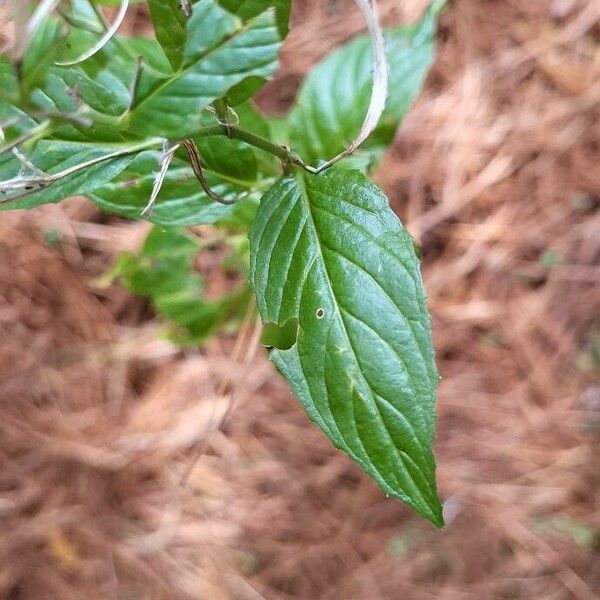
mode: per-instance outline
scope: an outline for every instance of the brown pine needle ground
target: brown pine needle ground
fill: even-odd
[[[120,251],[137,247],[148,227],[103,217],[89,204],[78,200],[26,214],[0,215],[0,597],[10,599],[343,600],[592,600],[600,598],[600,211],[600,4],[595,0],[454,0],[441,19],[438,59],[422,96],[404,123],[377,177],[424,252],[424,269],[441,372],[437,450],[441,493],[446,501],[447,530],[438,533],[397,502],[389,500],[314,428],[260,351],[240,383],[244,359],[232,361],[233,339],[215,339],[200,352],[181,352],[166,342],[147,304],[114,286],[101,290],[94,284]],[[281,75],[261,96],[264,107],[280,110],[290,102],[301,76],[323,54],[361,29],[360,15],[346,2],[313,2],[297,1],[296,26],[285,50]],[[416,17],[425,2],[382,0],[382,13],[389,24]],[[197,447],[207,448],[183,488],[179,482]],[[139,6],[124,28],[137,32],[148,25]],[[231,389],[236,389],[236,405],[223,428],[206,435],[229,409]],[[219,286],[218,264],[208,268],[212,286]]]

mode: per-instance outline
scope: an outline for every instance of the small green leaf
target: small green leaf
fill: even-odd
[[[356,138],[368,108],[372,90],[372,49],[369,37],[363,36],[352,41],[327,57],[311,71],[300,89],[296,106],[289,116],[291,128],[290,135],[291,146],[307,161],[313,163],[331,158],[344,150],[349,143]],[[381,155],[392,139],[397,126],[421,90],[426,75],[434,59],[436,23],[439,5],[431,7],[422,20],[415,25],[392,29],[386,32],[386,47],[390,72],[389,95],[386,107],[379,124],[358,154],[364,153],[367,158],[353,157],[355,161],[360,159],[364,166],[368,166]]]
[[[108,275],[110,279],[117,277],[131,293],[149,298],[158,314],[170,321],[172,325],[170,337],[177,343],[183,346],[200,344],[214,332],[216,328],[237,315],[240,307],[247,305],[248,299],[247,289],[243,288],[215,300],[209,300],[204,297],[204,284],[201,276],[194,268],[194,263],[202,245],[200,240],[178,229],[162,229],[155,226],[146,238],[143,248],[138,254],[127,253],[122,255]]]
[[[120,81],[113,79],[107,82],[106,73],[96,79],[90,78],[85,72],[79,69],[69,68],[67,69],[53,69],[51,73],[64,79],[65,83],[72,89],[76,91],[80,98],[91,108],[101,113],[114,116],[118,116],[126,110],[129,102],[129,93],[127,89],[124,89]]]
[[[438,526],[443,524],[441,506],[436,492],[435,465],[432,449],[435,425],[435,392],[438,381],[424,291],[412,240],[391,210],[385,196],[360,173],[338,169],[319,176],[298,173],[277,183],[263,198],[250,234],[251,250],[250,276],[263,322],[282,326],[295,317],[300,322],[296,344],[289,350],[274,350],[270,355],[311,417],[340,449],[348,454],[389,494],[404,501]]]
[[[282,39],[285,39],[289,31],[289,25],[291,13],[291,8],[292,0],[275,0],[276,20],[279,33]]]
[[[149,9],[157,40],[158,40],[174,69],[178,69],[183,64],[183,56],[186,44],[187,36],[187,19],[181,8],[179,0],[148,0]]]
[[[228,105],[233,107],[241,104],[253,96],[264,86],[266,79],[262,77],[252,76],[244,79],[239,83],[229,89],[225,97],[225,100]]]
[[[200,248],[199,241],[184,233],[173,229],[164,230],[155,227],[151,230],[139,255],[129,254],[122,255],[110,274],[119,278],[129,291],[137,295],[149,297],[158,313],[172,322],[176,327],[172,336],[178,343],[199,343],[209,335],[218,321],[219,313],[219,305],[206,302],[202,299],[203,281],[199,274],[194,271],[193,265]]]
[[[57,57],[58,53],[65,43],[65,36],[60,22],[54,19],[45,19],[40,25],[35,33],[27,50],[23,58],[21,69],[21,82],[23,90],[27,92],[31,90],[39,81],[43,79],[47,69]]]

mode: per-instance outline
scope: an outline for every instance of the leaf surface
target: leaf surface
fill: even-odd
[[[174,69],[178,69],[182,65],[187,36],[187,19],[181,9],[179,0],[148,0],[149,9],[155,32],[156,38],[164,50],[170,62]]]
[[[435,393],[438,377],[434,359],[426,301],[412,239],[394,215],[385,196],[358,171],[335,170],[319,176],[298,173],[277,183],[263,198],[250,234],[251,250],[250,277],[263,321],[282,327],[292,319],[299,319],[297,343],[288,350],[275,349],[270,355],[311,417],[339,449],[349,454],[387,493],[407,503],[438,526],[442,525],[441,506],[436,492],[434,456],[432,452],[435,412]]]

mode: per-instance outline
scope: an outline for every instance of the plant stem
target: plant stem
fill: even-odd
[[[313,168],[305,164],[303,160],[291,149],[274,143],[249,131],[243,129],[237,126],[228,126],[219,124],[200,129],[195,132],[194,137],[200,137],[227,136],[241,141],[274,155],[280,159],[285,163],[299,166],[307,170],[312,172]]]

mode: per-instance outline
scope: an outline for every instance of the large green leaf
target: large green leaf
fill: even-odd
[[[443,523],[435,482],[435,465],[432,449],[435,415],[435,392],[438,376],[435,365],[425,295],[412,240],[393,213],[385,196],[358,171],[338,170],[317,176],[299,173],[280,181],[263,198],[250,234],[251,250],[250,276],[263,321],[284,327],[291,319],[298,319],[297,343],[289,350],[274,349],[271,356],[314,422],[318,424],[336,446],[352,457],[388,494],[401,499],[438,526]]]
[[[173,68],[177,69],[182,65],[187,36],[187,19],[181,8],[179,0],[148,0],[150,13],[154,28],[156,37],[163,48]]]
[[[210,0],[201,0],[194,6],[194,16],[189,26],[199,28],[189,37],[213,42],[201,52],[186,51],[186,63],[182,69],[168,78],[157,78],[143,72],[138,88],[136,103],[130,115],[129,129],[139,135],[162,135],[174,138],[182,138],[190,135],[202,125],[202,110],[215,100],[227,94],[229,90],[249,79],[254,91],[257,76],[264,79],[273,74],[277,66],[277,56],[280,44],[272,10],[264,13],[243,26],[231,15],[225,22],[227,26],[211,24],[222,10]],[[198,21],[195,14],[202,14],[206,19]],[[217,30],[220,37],[215,39]]]
[[[327,57],[311,71],[301,88],[296,105],[289,117],[291,126],[290,137],[291,145],[306,161],[314,163],[331,158],[341,152],[356,138],[368,108],[372,89],[372,49],[370,39],[364,36],[352,41]],[[392,29],[386,32],[386,48],[390,72],[389,95],[386,107],[378,126],[363,147],[371,157],[377,158],[390,142],[399,123],[420,91],[425,77],[434,59],[434,47],[437,16],[440,6],[438,1],[428,11],[421,21],[412,26]]]

